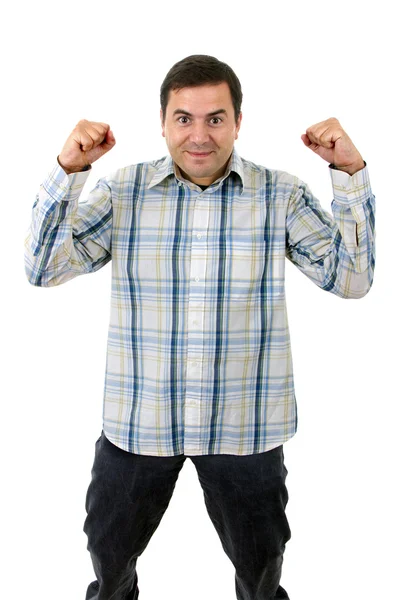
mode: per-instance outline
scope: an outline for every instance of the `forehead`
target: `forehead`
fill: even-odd
[[[226,81],[216,85],[209,85],[190,87],[186,87],[179,90],[170,90],[166,112],[170,114],[178,108],[194,114],[202,115],[220,109],[224,109],[229,113],[234,111],[229,87]]]

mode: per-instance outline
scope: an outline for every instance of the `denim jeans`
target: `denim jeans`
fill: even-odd
[[[186,458],[193,460],[202,487],[207,511],[220,538],[223,549],[235,567],[235,587],[237,600],[285,600],[289,598],[285,590],[279,585],[285,545],[292,535],[284,512],[289,497],[285,484],[287,471],[285,466],[282,445],[263,453],[241,456],[221,454],[217,455],[160,457],[132,454],[112,445],[103,432],[96,445],[92,477],[87,493],[86,504],[87,517],[83,528],[88,537],[88,546],[97,580],[91,583],[87,589],[86,600],[137,600],[139,596],[138,579],[136,568],[137,559],[144,551],[159,524],[172,496],[178,476]]]

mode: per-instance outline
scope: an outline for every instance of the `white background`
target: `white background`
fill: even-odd
[[[36,193],[77,121],[83,118],[110,123],[117,141],[115,149],[95,164],[82,194],[88,193],[99,178],[124,165],[162,157],[167,153],[159,122],[159,86],[172,64],[193,53],[211,54],[228,63],[240,78],[244,94],[242,128],[236,146],[242,157],[265,166],[288,171],[306,181],[328,211],[332,197],[328,165],[304,146],[300,138],[308,126],[335,115],[366,159],[377,204],[377,267],[372,291],[362,300],[343,300],[319,289],[287,261],[287,295],[299,415],[299,432],[284,447],[289,497],[287,512],[293,535],[286,549],[282,581],[292,600],[384,599],[397,597],[399,546],[399,388],[398,246],[399,232],[399,113],[398,72],[399,46],[394,3],[350,1],[255,2],[207,1],[188,3],[172,0],[160,6],[152,3],[75,1],[60,4],[40,1],[15,3],[3,17],[1,48],[4,87],[1,96],[2,205],[1,442],[2,595],[6,598],[83,599],[93,573],[83,528],[85,497],[94,455],[94,444],[101,431],[102,400],[109,307],[111,266],[53,289],[34,288],[26,280],[23,264],[23,243]],[[187,458],[168,509],[144,554],[138,560],[140,600],[235,600],[233,568],[208,517],[194,466]]]

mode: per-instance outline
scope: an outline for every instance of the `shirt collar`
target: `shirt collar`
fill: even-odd
[[[148,186],[148,190],[160,183],[169,176],[174,175],[178,181],[178,176],[173,158],[169,155],[162,159],[161,159],[158,167]],[[241,182],[241,195],[245,184],[245,177],[243,161],[234,147],[224,175],[217,181],[221,181],[229,176],[234,171],[240,178]]]

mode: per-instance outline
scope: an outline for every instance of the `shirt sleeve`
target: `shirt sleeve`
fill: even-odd
[[[105,179],[100,179],[85,201],[78,202],[83,187],[90,173],[90,169],[82,172],[67,175],[58,163],[42,184],[33,206],[31,224],[25,240],[25,270],[29,281],[32,285],[45,287],[59,285],[81,274],[97,271],[111,260],[112,199],[111,190]]]
[[[286,221],[286,256],[307,276],[318,286],[343,298],[360,298],[366,295],[372,285],[375,262],[375,198],[371,190],[367,165],[352,176],[340,170],[330,169],[333,191],[332,212],[334,217],[321,208],[319,201],[315,198],[306,184],[297,179],[289,202]]]

